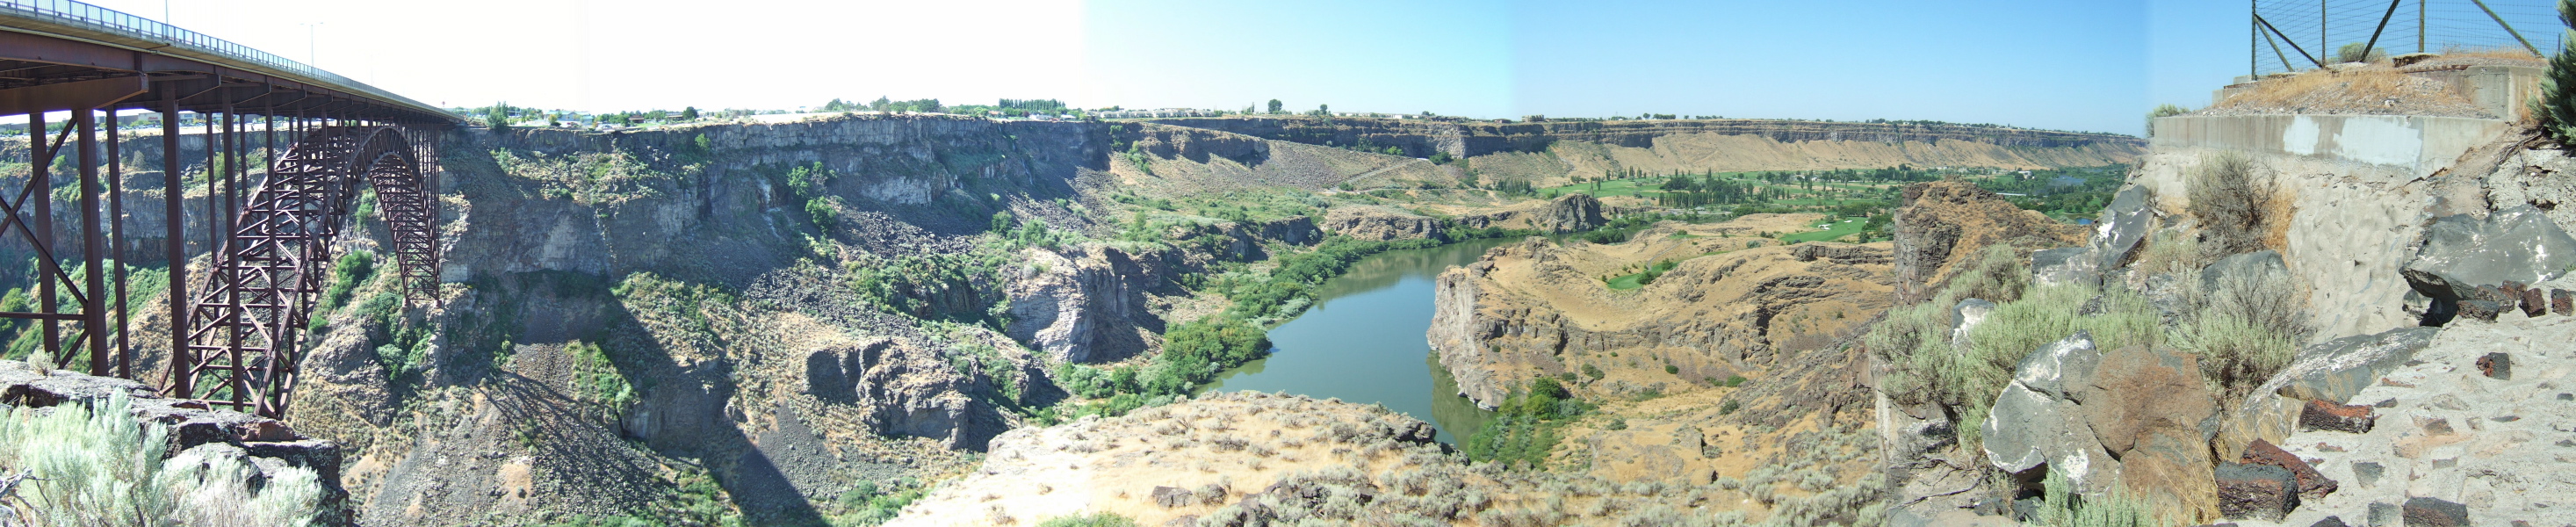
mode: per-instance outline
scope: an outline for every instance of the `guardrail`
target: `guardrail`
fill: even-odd
[[[72,0],[0,0],[0,20],[14,18],[108,34],[159,45],[155,47],[136,47],[146,51],[163,52],[165,48],[172,48],[239,61],[334,88],[361,93],[388,101],[445,113],[439,109],[316,67],[225,40],[181,28],[162,22]]]

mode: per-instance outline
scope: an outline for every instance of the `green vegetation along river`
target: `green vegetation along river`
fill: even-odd
[[[1314,289],[1316,304],[1302,315],[1267,332],[1274,346],[1271,356],[1222,373],[1202,390],[1284,392],[1365,404],[1375,402],[1436,425],[1440,441],[1456,444],[1459,434],[1470,434],[1491,415],[1458,394],[1453,380],[1430,354],[1425,336],[1434,314],[1435,277],[1449,267],[1472,263],[1490,247],[1519,242],[1519,238],[1472,240],[1433,248],[1391,251],[1361,259],[1343,274]]]

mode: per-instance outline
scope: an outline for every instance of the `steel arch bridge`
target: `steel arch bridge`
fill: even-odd
[[[68,0],[0,0],[0,117],[24,116],[27,176],[21,188],[0,190],[0,243],[24,243],[36,256],[33,311],[0,313],[0,318],[33,320],[56,367],[155,382],[170,396],[283,418],[293,398],[306,345],[302,340],[329,275],[336,241],[362,189],[374,189],[405,299],[412,304],[437,303],[439,287],[437,136],[462,120],[451,113],[301,63],[143,18]],[[167,342],[158,358],[138,353],[136,334],[125,263],[153,244],[168,267]],[[128,224],[127,189],[127,155],[120,150],[130,115],[159,125],[159,167],[161,178],[160,226]],[[70,179],[77,202],[55,203],[58,180]],[[246,159],[265,159],[265,170],[251,170]],[[203,257],[203,271],[191,272],[192,257]],[[203,156],[183,155],[191,145]],[[190,200],[204,201],[192,215]]]

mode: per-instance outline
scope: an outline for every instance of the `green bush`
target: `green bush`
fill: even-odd
[[[2032,524],[2060,527],[2157,527],[2171,524],[2157,518],[2148,502],[2128,495],[2125,490],[2117,490],[2098,498],[2087,497],[2071,492],[2073,485],[2060,471],[2052,468],[2044,479],[2043,500],[2031,521]]]

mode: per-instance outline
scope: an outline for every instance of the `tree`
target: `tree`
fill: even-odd
[[[505,101],[486,108],[483,118],[484,124],[489,128],[496,131],[509,129],[509,106]]]
[[[1277,99],[1272,99],[1268,101],[1268,113],[1273,114],[1278,114],[1282,112],[1283,108],[1283,102]]]
[[[2147,134],[2152,137],[2153,129],[2152,124],[2154,119],[2164,117],[2175,116],[2190,112],[2192,110],[2171,104],[2161,104],[2149,112]]]
[[[692,106],[685,107],[680,117],[683,120],[697,120],[700,116],[700,111]]]
[[[2561,50],[2549,59],[2550,66],[2540,82],[2541,96],[2534,101],[2532,111],[2541,123],[2542,129],[2563,143],[2576,139],[2576,90],[2576,70],[2576,38],[2562,38]],[[2560,20],[2569,28],[2576,28],[2576,0],[2561,0],[2558,5]],[[2568,30],[2567,35],[2576,36],[2576,30]]]

